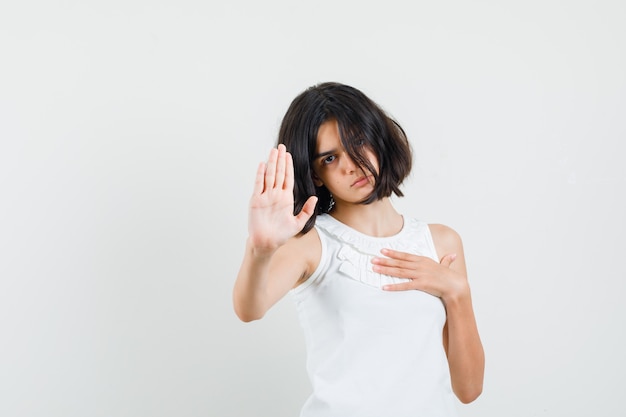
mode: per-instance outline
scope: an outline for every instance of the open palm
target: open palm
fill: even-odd
[[[294,205],[293,189],[294,183],[293,163],[291,155],[286,150],[285,146],[281,144],[276,148],[272,149],[267,162],[260,164],[257,170],[253,194],[250,201],[248,227],[250,240],[253,246],[259,250],[272,251],[282,245],[290,238],[300,232],[314,211],[317,197],[313,196],[309,197],[302,209],[297,215],[293,215]]]

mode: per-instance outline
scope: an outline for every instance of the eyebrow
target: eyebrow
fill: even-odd
[[[316,154],[313,159],[315,160],[321,157],[322,157],[336,153],[337,150],[336,149],[332,149],[332,150],[327,151]]]

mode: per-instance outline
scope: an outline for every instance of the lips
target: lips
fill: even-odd
[[[368,177],[364,176],[359,178],[350,186],[355,187],[359,187],[370,183]]]

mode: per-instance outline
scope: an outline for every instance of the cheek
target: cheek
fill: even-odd
[[[379,174],[379,165],[377,156],[375,155],[373,151],[368,151],[366,155],[367,155],[368,159],[374,168],[377,174]]]
[[[313,172],[313,180],[314,184],[318,187],[333,182],[332,168],[329,166],[321,168],[316,166],[316,169],[312,168]]]

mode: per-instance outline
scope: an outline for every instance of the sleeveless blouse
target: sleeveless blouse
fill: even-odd
[[[403,228],[398,234],[388,237],[372,237],[361,233],[325,214],[317,216],[315,227],[321,242],[321,258],[318,266],[310,278],[290,292],[296,305],[300,324],[304,331],[307,354],[307,368],[313,391],[303,407],[300,417],[451,417],[457,415],[454,395],[451,388],[448,364],[442,341],[442,333],[446,318],[445,306],[439,298],[418,290],[391,292],[382,290],[382,285],[402,282],[407,280],[377,273],[372,270],[371,259],[376,256],[382,256],[381,249],[387,248],[438,259],[428,224],[405,216]]]

